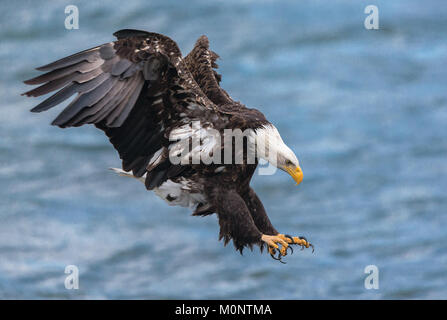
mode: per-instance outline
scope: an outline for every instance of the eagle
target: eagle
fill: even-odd
[[[37,68],[45,73],[23,82],[27,84],[40,86],[22,94],[33,98],[52,92],[56,92],[33,108],[31,112],[42,112],[54,107],[72,97],[71,101],[51,124],[62,128],[75,127],[91,124],[104,132],[122,160],[122,169],[110,168],[120,175],[135,178],[144,183],[147,190],[151,190],[169,204],[192,208],[194,216],[217,215],[220,228],[219,237],[226,245],[232,240],[236,249],[242,254],[244,248],[260,247],[261,254],[265,246],[273,259],[282,261],[294,244],[302,248],[314,247],[306,238],[279,233],[273,226],[258,196],[250,186],[250,181],[259,162],[264,160],[291,175],[298,185],[302,181],[303,175],[298,159],[294,153],[283,141],[276,127],[257,109],[248,108],[231,97],[220,85],[221,79],[216,61],[220,57],[209,48],[209,42],[207,36],[201,36],[190,53],[184,58],[175,41],[164,35],[138,30],[125,29],[113,33],[117,40],[88,49]],[[226,161],[204,161],[224,154],[228,150],[232,151]],[[236,139],[230,135],[239,130],[243,133],[242,144],[237,145]],[[250,150],[255,150],[254,157],[250,158]],[[240,162],[234,161],[238,154]]]

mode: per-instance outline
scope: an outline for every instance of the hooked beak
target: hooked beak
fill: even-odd
[[[285,169],[292,177],[297,183],[298,186],[302,181],[303,179],[303,173],[300,167],[300,166],[295,167],[289,166],[287,167],[285,167]]]

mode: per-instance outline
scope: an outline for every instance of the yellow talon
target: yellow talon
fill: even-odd
[[[303,237],[294,237],[287,235],[279,234],[274,236],[270,235],[262,235],[261,240],[267,244],[269,254],[276,260],[278,260],[283,263],[282,258],[287,255],[287,250],[290,248],[293,254],[293,248],[289,245],[295,245],[293,244],[299,245],[306,248],[312,247],[313,252],[313,245],[307,241],[307,239]],[[278,254],[276,257],[275,254],[277,253],[278,249]],[[281,248],[278,246],[281,245]]]
[[[297,244],[305,247],[308,248],[311,246],[312,246],[305,238],[293,237],[286,235],[282,234],[278,234],[279,237],[285,241],[290,244]]]
[[[280,252],[282,256],[286,256],[287,255],[287,251],[288,245],[283,245],[280,251]]]

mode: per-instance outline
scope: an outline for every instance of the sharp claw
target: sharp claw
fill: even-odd
[[[286,262],[282,261],[282,258],[280,250],[278,250],[278,256],[275,256],[276,251],[275,248],[272,248],[272,251],[274,252],[270,252],[270,254],[273,259],[278,261],[284,264],[286,264]]]
[[[270,251],[269,249],[269,252],[272,258],[276,260],[281,260],[276,257],[275,256],[276,250],[274,248],[270,248],[273,250]]]
[[[306,241],[307,245],[306,244],[306,248],[311,247],[312,247],[312,252],[314,252],[314,246],[308,241],[306,237],[302,236],[297,237],[301,240],[302,240]],[[302,244],[302,249],[303,251],[304,247]]]
[[[273,259],[278,260],[271,252],[270,254]]]
[[[282,263],[285,264],[287,263],[283,261],[282,260],[281,252],[279,252],[278,255],[277,259],[278,258],[277,260]]]
[[[287,254],[287,250],[290,249],[291,250],[291,254],[293,254],[294,251],[292,247],[289,245],[287,248],[286,252]]]
[[[271,257],[275,260],[279,261],[284,264],[287,264],[281,259],[289,254],[288,250],[290,247],[290,254],[294,254],[294,250],[291,244],[299,245],[302,249],[312,247],[312,252],[315,252],[314,246],[308,241],[306,237],[303,236],[293,237],[287,234],[283,234],[279,235],[279,239],[272,239],[268,241],[264,239],[262,239],[266,242],[272,242],[273,240],[274,245],[268,244],[268,250]],[[281,247],[277,246],[281,244]]]
[[[270,254],[273,259],[276,260],[280,261],[281,259],[282,258],[277,258],[277,257],[273,255],[275,254]]]

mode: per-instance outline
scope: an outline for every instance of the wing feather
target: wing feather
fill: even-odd
[[[119,81],[116,85],[113,86],[110,90],[99,102],[92,106],[86,107],[68,122],[67,121],[67,126],[78,126],[84,123],[92,123],[86,119],[98,113],[102,109],[106,110],[110,110],[113,103],[118,98],[121,91],[124,87],[127,82],[123,81]]]
[[[31,85],[39,84],[55,80],[74,73],[74,72],[78,72],[83,73],[89,72],[99,67],[104,61],[99,59],[93,62],[84,61],[78,64],[73,65],[59,69],[54,70],[44,74],[28,80],[24,81],[24,83]]]
[[[62,126],[71,120],[83,109],[94,105],[106,95],[117,81],[118,80],[108,76],[105,80],[96,87],[88,92],[79,94],[57,117],[53,122],[54,125],[58,125]]]
[[[72,55],[61,59],[46,65],[36,68],[36,70],[43,71],[49,71],[62,68],[76,64],[80,62],[85,61],[92,62],[100,58],[99,50],[107,45],[104,45],[100,47],[95,47]]]
[[[217,105],[226,104],[234,102],[225,90],[220,87],[221,76],[215,69],[219,68],[215,61],[220,57],[217,54],[209,49],[209,43],[208,38],[203,34],[197,41],[192,51],[185,57],[185,61],[191,73],[203,92],[211,101]]]
[[[28,80],[24,83],[40,86],[23,94],[30,96],[39,96],[56,91],[53,95],[46,99],[30,111],[37,112],[45,111],[61,103],[74,95],[75,97],[56,118],[52,124],[61,127],[80,126],[84,124],[93,124],[105,132],[123,160],[123,169],[139,177],[146,173],[146,188],[151,189],[158,186],[166,180],[188,170],[188,166],[172,165],[169,160],[169,133],[181,126],[200,119],[209,124],[216,118],[217,107],[202,91],[189,71],[188,66],[183,60],[176,43],[169,38],[159,34],[135,30],[121,30],[115,34],[118,40],[89,49],[51,63],[36,69],[47,73]]]

